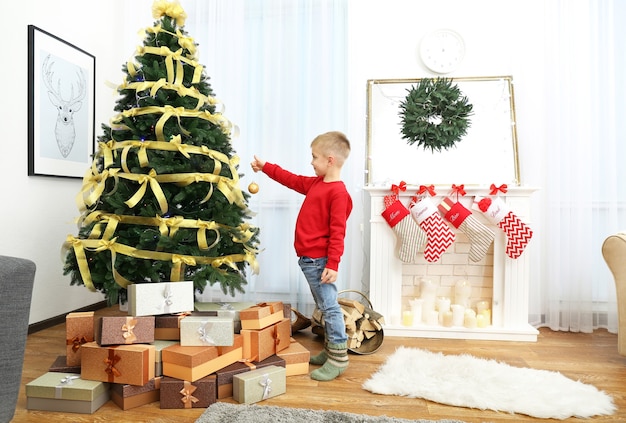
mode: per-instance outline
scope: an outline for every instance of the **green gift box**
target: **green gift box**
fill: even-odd
[[[104,382],[81,379],[79,374],[69,373],[48,372],[25,385],[25,389],[27,400],[27,410],[38,410],[88,414],[92,414],[109,400],[109,384]]]
[[[232,346],[234,341],[234,325],[232,317],[206,316],[195,316],[191,315],[182,319],[180,323],[180,346]]]
[[[233,399],[238,402],[247,404],[259,402],[286,393],[286,368],[272,365],[270,366],[235,375],[233,378]]]

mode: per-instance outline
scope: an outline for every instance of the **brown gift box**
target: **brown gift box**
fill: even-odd
[[[268,302],[264,303],[260,303],[256,305],[240,311],[241,328],[248,330],[253,329],[257,330],[265,328],[273,324],[278,322],[284,318],[283,306],[283,302]]]
[[[214,375],[210,375],[202,378],[194,382],[168,377],[164,377],[161,384],[160,397],[160,409],[205,408],[216,402],[216,379]]]
[[[220,399],[228,398],[233,396],[233,377],[238,374],[272,365],[283,367],[285,367],[285,360],[275,355],[273,355],[268,358],[259,362],[246,360],[242,360],[225,367],[216,372],[217,384],[217,398]]]
[[[258,330],[248,330],[242,329],[241,334],[244,340],[243,351],[243,358],[255,361],[261,361],[287,348],[290,344],[291,332],[291,320],[283,318],[280,322],[266,328]]]
[[[129,384],[139,386],[145,385],[149,380],[154,378],[155,366],[155,349],[154,345],[139,344],[112,346],[100,346],[94,341],[83,345],[81,373],[81,379],[92,380],[123,384]]]
[[[286,364],[286,376],[298,375],[303,374],[308,374],[309,369],[310,351],[294,339],[291,337],[291,342],[288,348],[277,353],[277,356],[285,360]]]
[[[71,373],[75,373],[80,374],[80,365],[72,366],[67,366],[67,358],[64,354],[60,356],[58,356],[48,370],[48,372]]]
[[[154,343],[155,316],[140,316],[136,317],[130,316],[104,316],[96,318],[95,329],[95,339],[98,344],[102,346],[110,345]]]
[[[111,384],[111,400],[123,410],[126,410],[134,408],[160,400],[160,387],[161,377],[156,377],[150,380],[146,385],[138,386],[127,384]]]
[[[94,341],[94,311],[88,312],[73,312],[66,315],[66,364],[69,366],[79,366],[81,363],[81,346],[85,343]]]
[[[180,313],[178,314],[171,314],[155,316],[155,321],[154,338],[160,340],[180,340],[180,321],[191,313]]]

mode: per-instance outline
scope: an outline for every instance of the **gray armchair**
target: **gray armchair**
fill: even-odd
[[[11,421],[14,415],[18,394],[20,388],[26,340],[28,331],[30,307],[36,267],[32,261],[20,258],[0,256],[0,375],[2,375],[2,383],[0,383],[0,423],[5,423]]]

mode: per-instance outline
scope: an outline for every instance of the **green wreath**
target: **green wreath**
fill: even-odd
[[[465,135],[471,123],[469,119],[473,108],[456,84],[453,85],[451,80],[443,78],[431,79],[425,78],[420,80],[418,84],[407,90],[408,94],[400,106],[403,138],[411,145],[417,143],[417,147],[430,148],[433,153],[452,147]]]

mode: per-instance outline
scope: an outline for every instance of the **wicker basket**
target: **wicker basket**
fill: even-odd
[[[371,354],[377,351],[382,346],[384,338],[384,332],[382,328],[379,328],[371,338],[364,339],[359,347],[353,348],[347,348],[350,352],[363,355]],[[373,314],[380,315],[373,310],[373,305],[367,296],[363,293],[357,290],[343,290],[338,292],[338,295],[341,295],[351,293],[357,293],[361,298],[359,302],[365,307],[366,313],[373,315]],[[322,322],[320,318],[318,318],[321,314],[317,308],[313,313],[312,319],[312,331],[319,336],[324,336],[323,320]]]

